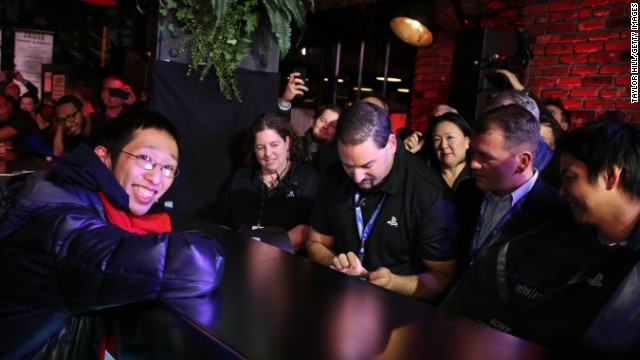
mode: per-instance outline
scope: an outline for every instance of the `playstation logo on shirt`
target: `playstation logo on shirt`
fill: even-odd
[[[398,227],[398,223],[396,217],[394,216],[393,215],[389,221],[387,221],[387,225],[388,224],[394,227]]]
[[[588,279],[587,282],[590,285],[594,287],[600,288],[603,284],[602,285],[603,275],[602,273],[599,273],[591,279]]]
[[[290,190],[288,194],[286,196],[290,198],[293,197],[295,197],[294,191],[292,190]]]

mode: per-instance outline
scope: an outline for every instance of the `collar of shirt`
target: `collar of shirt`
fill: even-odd
[[[506,196],[501,198],[496,195],[490,191],[485,191],[484,193],[487,199],[491,203],[496,203],[505,198],[510,197],[511,207],[513,206],[529,192],[533,187],[539,176],[539,172],[534,168],[534,173],[532,177],[524,183],[511,193]]]
[[[394,155],[394,160],[390,171],[387,175],[382,183],[378,188],[378,190],[391,195],[395,195],[400,193],[403,185],[402,182],[401,165],[402,160],[403,162],[402,156],[399,152],[404,150],[397,149]],[[397,147],[400,148],[400,146]]]

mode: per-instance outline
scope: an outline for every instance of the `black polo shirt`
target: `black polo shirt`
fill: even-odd
[[[453,205],[442,196],[444,189],[435,171],[427,166],[414,155],[398,146],[390,173],[380,185],[363,196],[367,197],[363,211],[365,225],[380,200],[384,197],[384,201],[365,246],[363,266],[371,272],[380,267],[387,267],[395,274],[405,275],[423,272],[424,268],[421,260],[444,261],[456,258],[457,228]],[[311,226],[318,232],[335,238],[333,250],[339,254],[351,251],[357,254],[360,246],[355,214],[354,193],[360,189],[345,172],[340,163],[331,167],[323,177],[311,222]]]
[[[293,162],[291,168],[284,178],[282,182],[272,189],[268,189],[260,178],[259,169],[246,167],[240,169],[234,173],[224,191],[221,195],[217,207],[216,223],[230,227],[235,230],[249,230],[260,222],[261,227],[278,227],[289,230],[298,225],[303,224],[308,225],[311,215],[319,181],[318,175],[313,168],[307,165]]]

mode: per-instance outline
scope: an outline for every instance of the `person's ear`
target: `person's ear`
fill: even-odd
[[[525,151],[524,151],[517,156],[518,160],[518,164],[516,168],[516,173],[522,173],[528,168],[531,166],[533,159],[531,152]]]
[[[393,154],[396,152],[397,142],[397,138],[395,134],[391,133],[388,140],[387,146],[392,154]]]
[[[604,177],[606,188],[607,190],[611,190],[615,188],[618,183],[620,182],[621,178],[622,167],[618,166],[619,165],[615,165],[605,170],[604,171]]]
[[[97,146],[94,148],[94,152],[105,165],[106,166],[111,170],[112,170],[111,157],[109,151],[103,146]]]
[[[465,146],[465,150],[469,150],[470,146],[470,138],[469,136],[465,136],[464,139]]]
[[[289,149],[291,144],[291,140],[289,136],[286,136],[285,141],[287,148],[288,149]]]

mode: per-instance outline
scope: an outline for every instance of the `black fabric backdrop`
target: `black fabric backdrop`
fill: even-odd
[[[187,77],[187,64],[154,60],[150,69],[149,88],[149,108],[166,116],[173,122],[179,133],[181,150],[179,162],[180,174],[155,208],[160,211],[168,200],[173,203],[173,209],[183,214],[197,216],[210,220],[212,215],[212,207],[222,183],[240,164],[240,139],[244,130],[259,114],[276,111],[280,75],[276,73],[257,72],[241,69],[237,71],[237,81],[242,97],[242,103],[236,99],[228,100],[221,95],[215,77],[211,74],[203,81],[199,80],[199,74],[194,72]]]

